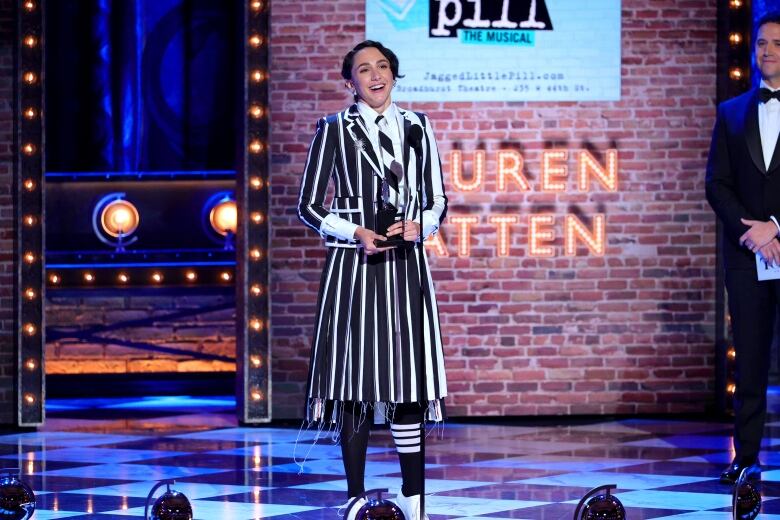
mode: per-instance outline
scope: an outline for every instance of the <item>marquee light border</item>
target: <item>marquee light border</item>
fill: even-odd
[[[243,26],[244,48],[243,64],[244,70],[243,126],[239,140],[243,145],[243,163],[237,174],[236,194],[239,210],[236,241],[237,260],[236,271],[236,317],[237,413],[239,421],[245,424],[266,423],[271,420],[271,351],[269,282],[270,278],[269,242],[270,232],[268,213],[270,205],[269,179],[269,99],[268,74],[270,62],[269,49],[270,0],[244,0],[245,17]]]
[[[42,425],[45,419],[45,358],[45,327],[43,305],[45,295],[44,272],[44,137],[44,107],[43,92],[44,70],[44,0],[20,0],[17,6],[16,24],[15,111],[15,177],[14,190],[16,205],[16,285],[14,289],[16,324],[16,382],[17,426],[32,427]]]

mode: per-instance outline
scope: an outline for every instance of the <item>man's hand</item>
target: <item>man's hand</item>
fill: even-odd
[[[375,241],[379,240],[382,241],[386,240],[386,236],[379,235],[372,231],[362,226],[357,228],[354,234],[354,238],[358,239],[361,243],[367,255],[370,255],[386,251],[393,248],[377,248]]]
[[[764,260],[766,262],[771,265],[780,265],[780,242],[777,238],[773,239],[759,250],[759,253]]]
[[[751,227],[739,239],[739,244],[745,246],[755,253],[772,241],[778,235],[778,227],[771,221],[764,222],[753,220],[741,219],[742,223]]]
[[[415,221],[407,220],[405,221],[400,221],[393,224],[387,229],[387,236],[392,236],[402,234],[402,238],[406,241],[414,242],[420,237],[420,229],[419,224]]]

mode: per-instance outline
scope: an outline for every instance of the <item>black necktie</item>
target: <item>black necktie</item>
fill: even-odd
[[[772,99],[776,99],[776,100],[780,101],[780,90],[773,91],[767,88],[760,88],[759,94],[759,98],[762,103],[766,103]]]
[[[399,179],[393,169],[393,162],[400,162],[395,159],[393,143],[391,137],[385,133],[381,124],[380,124],[384,117],[383,115],[379,115],[375,121],[379,131],[378,132],[382,156],[381,161],[384,166],[384,174],[390,187],[398,192]]]

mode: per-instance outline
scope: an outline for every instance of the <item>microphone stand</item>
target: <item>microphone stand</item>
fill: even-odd
[[[416,246],[419,252],[420,307],[420,349],[422,389],[420,397],[422,413],[420,431],[421,473],[420,520],[425,520],[425,463],[426,417],[428,408],[427,391],[427,373],[425,335],[425,286],[423,280],[424,273],[425,251],[423,232],[423,213],[424,209],[423,200],[424,166],[422,162],[422,137],[414,147],[416,164],[419,177],[417,184],[419,212],[419,241]]]

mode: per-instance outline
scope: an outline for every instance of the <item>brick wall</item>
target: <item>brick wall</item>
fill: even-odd
[[[14,127],[13,100],[13,72],[14,50],[13,43],[14,27],[13,4],[11,0],[0,0],[0,424],[8,424],[16,421],[14,384],[15,380],[14,300],[14,275],[15,271],[14,252],[13,154],[13,131]]]
[[[446,221],[442,229],[450,257],[431,256],[445,340],[451,397],[447,406],[452,415],[516,415],[638,413],[702,411],[713,402],[715,221],[703,194],[704,165],[714,116],[716,5],[704,0],[623,0],[622,100],[618,102],[558,103],[423,103],[410,107],[430,114],[445,161],[453,148],[464,149],[465,169],[470,173],[473,148],[488,150],[487,184],[482,192],[465,194],[454,190],[445,162],[445,179],[451,203],[450,217],[466,214],[481,215],[481,223],[473,228],[471,259],[457,258],[457,227]],[[274,417],[297,417],[300,413],[321,266],[325,251],[318,237],[298,222],[295,211],[300,174],[317,117],[343,108],[349,99],[339,74],[342,54],[365,36],[363,1],[309,1],[272,3],[272,120]],[[611,194],[597,188],[591,194],[545,194],[538,191],[541,151],[553,145],[571,152],[588,147],[603,164],[605,149],[618,148],[620,163],[619,191]],[[589,215],[606,213],[608,245],[605,256],[564,257],[558,240],[554,259],[540,259],[528,256],[528,213],[566,213],[575,205],[590,225]],[[535,191],[496,193],[494,152],[501,147],[521,150],[526,160],[526,172]],[[495,227],[486,223],[487,214],[510,213],[521,216],[521,224],[512,227],[510,256],[497,257]],[[562,219],[559,215],[555,231],[560,238]]]

